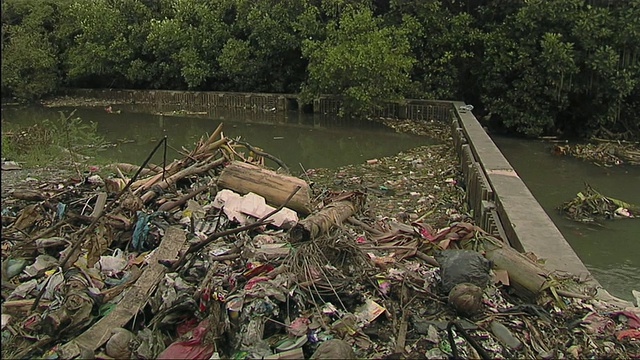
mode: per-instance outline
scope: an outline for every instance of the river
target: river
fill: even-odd
[[[604,195],[635,204],[640,204],[640,166],[601,167],[589,162],[569,157],[561,157],[551,154],[552,145],[541,141],[517,139],[499,136],[491,136],[494,141],[552,220],[595,278],[612,294],[624,299],[633,300],[631,289],[640,290],[640,219],[623,219],[607,221],[600,224],[579,223],[566,219],[556,208],[575,197],[577,193],[584,190],[586,182]]]
[[[260,148],[282,160],[296,174],[301,172],[301,165],[306,169],[319,167],[330,168],[362,162],[373,158],[394,155],[401,151],[434,142],[433,140],[408,134],[397,133],[381,124],[369,121],[351,122],[320,115],[299,113],[295,111],[284,114],[249,111],[216,110],[214,115],[190,116],[158,115],[128,111],[124,105],[118,107],[125,110],[119,114],[108,113],[102,109],[88,108],[77,108],[75,114],[83,120],[96,122],[99,133],[109,142],[118,145],[106,149],[101,153],[102,157],[135,164],[141,163],[161,138],[167,135],[169,147],[167,153],[169,160],[182,157],[178,152],[183,146],[190,149],[199,138],[214,131],[219,124],[223,122],[223,134],[229,138],[241,137],[243,141]],[[59,118],[59,111],[69,114],[74,108],[16,107],[4,107],[2,113],[3,121],[28,125],[47,119]],[[162,151],[151,160],[158,163]]]
[[[237,137],[268,152],[284,161],[294,173],[300,173],[303,167],[307,169],[319,167],[333,168],[344,165],[357,163],[378,157],[393,155],[401,151],[429,143],[432,140],[406,134],[399,134],[377,123],[341,121],[330,117],[292,112],[285,114],[216,110],[215,114],[197,117],[156,115],[124,111],[120,114],[110,114],[101,109],[78,108],[75,114],[83,119],[96,122],[99,131],[107,141],[118,145],[106,150],[101,156],[121,162],[141,163],[159,139],[167,135],[169,146],[168,159],[181,157],[176,150],[182,147],[190,148],[204,133],[210,133],[222,122],[225,136],[233,138]],[[603,194],[640,205],[640,167],[602,168],[577,159],[553,156],[548,143],[493,136],[494,140],[556,225],[597,280],[614,295],[632,301],[631,289],[640,290],[640,219],[607,221],[601,226],[567,221],[555,208],[571,199],[589,183]],[[20,123],[25,125],[59,116],[58,111],[71,112],[71,108],[54,109],[39,107],[5,107],[2,111],[3,121]],[[161,157],[158,153],[152,160],[159,164]]]

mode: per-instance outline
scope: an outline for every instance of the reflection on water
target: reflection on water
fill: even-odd
[[[285,114],[246,110],[216,110],[206,115],[182,116],[154,115],[137,111],[147,110],[139,106],[119,106],[120,114],[110,114],[102,109],[78,108],[75,114],[84,120],[95,121],[98,125],[98,129],[105,139],[118,145],[107,150],[101,155],[117,161],[138,164],[142,162],[160,139],[166,135],[170,148],[166,155],[171,159],[182,157],[178,152],[183,147],[190,149],[200,137],[215,130],[219,123],[223,123],[223,132],[226,137],[233,138],[240,137],[245,141],[283,160],[294,173],[300,173],[300,163],[306,169],[318,167],[334,167],[362,162],[372,158],[392,155],[407,149],[433,142],[428,138],[396,133],[377,123],[362,121],[358,122],[335,119],[331,117],[293,112]],[[30,124],[46,118],[58,117],[61,110],[68,114],[73,108],[52,109],[37,107],[18,108],[8,107],[2,110],[3,121]],[[151,161],[158,163],[162,159],[159,151]],[[165,114],[175,109],[162,108]]]
[[[543,142],[492,136],[493,139],[550,217],[597,280],[614,295],[624,299],[633,300],[631,289],[640,290],[640,219],[624,219],[604,222],[601,226],[592,224],[582,224],[565,219],[556,209],[561,204],[575,197],[578,192],[583,190],[587,182],[601,193],[631,203],[640,204],[640,167],[619,167],[609,168],[599,167],[591,163],[568,157],[558,157],[551,154],[551,145]]]

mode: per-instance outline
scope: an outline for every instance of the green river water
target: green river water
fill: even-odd
[[[99,132],[107,141],[119,145],[104,150],[101,155],[120,162],[140,164],[162,137],[167,136],[169,147],[167,154],[170,160],[183,157],[176,151],[184,147],[191,149],[196,141],[206,134],[212,133],[219,124],[223,122],[223,132],[226,137],[237,138],[261,148],[285,162],[293,173],[301,173],[300,163],[305,169],[317,167],[329,168],[362,162],[372,158],[393,155],[403,150],[427,144],[432,140],[421,137],[397,133],[377,123],[369,122],[351,123],[323,116],[291,112],[284,114],[247,111],[243,112],[218,110],[213,116],[173,116],[123,111],[119,114],[110,114],[102,109],[78,108],[74,114],[83,120],[97,122]],[[73,108],[5,107],[2,114],[4,121],[28,125],[45,119],[59,118],[59,111],[69,114]],[[157,163],[162,160],[160,150],[151,161]]]
[[[137,164],[142,162],[160,138],[167,135],[170,148],[168,154],[169,160],[180,157],[176,149],[192,147],[193,143],[206,133],[211,133],[222,121],[225,136],[233,138],[237,137],[278,157],[290,167],[293,173],[300,173],[302,168],[308,169],[318,167],[332,168],[348,164],[360,163],[373,158],[392,155],[407,149],[426,144],[431,140],[420,137],[397,133],[376,123],[339,121],[330,117],[292,112],[285,114],[215,110],[215,114],[197,117],[164,116],[130,112],[125,108],[121,114],[108,114],[102,109],[78,108],[75,114],[83,119],[96,122],[100,133],[110,142],[119,144],[104,151],[102,155],[112,160]],[[493,136],[494,140],[523,180],[597,280],[614,295],[632,301],[631,289],[640,290],[640,219],[609,221],[600,226],[576,223],[565,219],[554,209],[583,189],[586,181],[603,194],[640,205],[640,167],[601,168],[590,163],[566,157],[552,156],[550,149],[551,145],[540,142]],[[4,107],[2,111],[3,121],[27,125],[49,118],[59,117],[58,111],[71,112],[71,108],[53,109],[38,107]],[[158,153],[151,161],[158,163],[162,160]]]

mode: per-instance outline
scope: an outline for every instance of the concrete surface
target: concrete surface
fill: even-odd
[[[459,110],[463,102],[453,102],[461,126],[471,148],[475,158],[481,165],[494,192],[496,208],[509,241],[514,248],[522,252],[533,252],[537,257],[545,260],[544,267],[548,270],[561,273],[568,272],[583,279],[587,279],[594,286],[601,287],[563,236],[510,164],[476,119],[472,112]],[[613,297],[604,290],[600,289],[598,295],[601,299],[626,304],[627,302]]]

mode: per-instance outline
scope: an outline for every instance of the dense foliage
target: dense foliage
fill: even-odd
[[[474,104],[483,118],[524,135],[559,134],[589,136],[640,136],[640,0],[468,0],[464,1],[410,0],[2,0],[2,95],[32,101],[64,87],[209,90],[300,93],[308,100],[323,94],[340,95],[344,102],[343,113],[365,115],[383,100],[406,98],[457,99]]]

